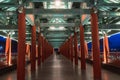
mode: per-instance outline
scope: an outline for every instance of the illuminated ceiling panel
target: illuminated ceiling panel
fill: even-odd
[[[0,4],[2,1],[2,3],[6,3],[11,1],[9,0],[0,0]]]
[[[105,2],[110,3],[120,3],[120,0],[104,0]]]
[[[44,8],[47,9],[71,9],[72,5],[72,3],[70,2],[64,2],[57,0],[59,1],[49,2],[44,2],[43,5],[44,3]]]
[[[48,30],[53,31],[61,31],[66,30],[66,28],[62,26],[57,27],[51,26],[48,28]]]
[[[116,23],[116,24],[120,24],[120,21]]]
[[[106,7],[102,7],[98,10],[104,11],[108,11],[112,8]]]
[[[50,23],[65,23],[65,21],[61,18],[52,18],[50,21]]]
[[[16,8],[15,7],[11,7],[6,10],[8,11],[16,11]]]

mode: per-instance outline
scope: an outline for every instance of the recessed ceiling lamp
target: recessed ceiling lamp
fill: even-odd
[[[120,24],[120,21],[116,23],[116,24]]]
[[[51,26],[50,25],[49,30],[59,30],[57,31],[61,30],[65,30],[65,27],[62,26],[58,27]]]
[[[61,26],[60,25],[59,30],[65,30],[65,27]]]
[[[56,27],[52,26],[48,28],[51,30],[55,30],[55,28]]]
[[[115,14],[118,16],[120,16],[120,13],[119,12]]]
[[[55,4],[56,7],[60,7],[61,5],[61,1],[60,0],[56,0],[55,3]]]
[[[65,3],[60,0],[55,0],[54,3],[55,4],[50,6],[51,8],[60,9],[65,9],[66,7],[66,5],[64,4]]]
[[[0,2],[3,2],[5,0],[0,0]]]
[[[13,31],[8,33],[10,34],[8,35],[14,35],[16,33]]]

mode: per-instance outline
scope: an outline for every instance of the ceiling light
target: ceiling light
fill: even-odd
[[[120,16],[120,13],[119,12],[115,14],[118,16]]]
[[[65,27],[61,26],[60,25],[59,30],[65,30]]]
[[[46,10],[47,8],[47,2],[43,2],[43,5]]]
[[[9,35],[14,35],[16,33],[14,32],[9,32]]]
[[[60,0],[56,0],[55,2],[55,6],[57,6],[57,7],[61,6],[61,1]]]
[[[107,30],[107,33],[113,31],[111,30]]]
[[[7,31],[5,30],[2,31],[7,34]]]
[[[116,23],[116,24],[120,24],[120,21]]]
[[[10,33],[13,34],[15,34],[15,32]]]
[[[55,30],[55,28],[56,27],[52,26],[48,28],[51,30]]]
[[[50,4],[49,9],[65,9],[67,7],[65,5],[57,6],[51,5]]]
[[[72,2],[68,2],[68,8],[71,9],[72,7],[73,2],[72,4]]]
[[[0,0],[0,2],[3,2],[5,0]]]

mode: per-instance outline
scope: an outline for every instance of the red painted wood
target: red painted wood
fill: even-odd
[[[68,43],[68,48],[69,56],[69,60],[71,60],[71,43],[69,38]]]
[[[69,60],[71,60],[71,38],[69,38],[68,41],[68,50]]]
[[[44,53],[45,57],[44,55],[45,61],[47,57],[47,51],[46,46],[47,48],[46,40],[44,38]]]
[[[17,80],[25,80],[25,58],[26,48],[25,44],[26,40],[26,33],[25,35],[26,31],[26,27],[25,14],[24,9],[22,13],[18,13],[18,52],[17,65]]]
[[[86,41],[84,42],[85,48],[85,58],[88,58],[88,46]]]
[[[12,64],[12,60],[11,51],[11,43],[12,45],[11,40],[9,37],[9,46],[8,59],[8,65],[10,66]]]
[[[73,53],[74,49],[73,44],[73,37],[71,35],[71,60],[73,63]]]
[[[98,19],[97,14],[92,12],[91,15],[91,23],[92,37],[92,43],[93,47],[92,45],[93,49],[93,68],[94,80],[101,80],[101,67],[100,54],[99,41],[98,28]]]
[[[41,63],[41,34],[39,32],[38,39],[38,65],[42,64]]]
[[[7,62],[6,60],[7,64],[8,62],[7,57],[8,57],[9,45],[9,37],[7,37],[6,40],[5,52]]]
[[[66,53],[66,57],[68,58],[68,42],[66,42],[66,46],[65,48],[66,50],[65,49]]]
[[[108,63],[108,59],[109,51],[109,47],[108,38],[106,34],[104,36],[103,42],[104,52],[103,57],[104,55],[104,63]]]
[[[86,63],[85,58],[85,47],[84,43],[85,45],[84,41],[85,43],[84,38],[84,28],[81,24],[80,29],[80,43],[81,51],[80,49],[81,53],[81,68],[82,70],[86,70],[86,64],[85,61]]]
[[[77,39],[77,33],[75,31],[74,36],[74,48],[75,60],[75,65],[78,65],[78,54],[77,49],[78,51]]]
[[[9,35],[6,39],[6,41],[5,52],[6,58],[6,62],[9,66],[11,63],[11,58],[10,60],[11,56],[11,41]]]
[[[28,58],[29,61],[30,59],[30,44],[26,44],[26,54]]]
[[[32,34],[31,41],[32,39],[31,44],[31,71],[35,71],[36,67],[36,26],[32,26],[31,29],[32,27]]]
[[[29,51],[29,44],[26,44],[26,55],[28,55]]]
[[[44,62],[44,38],[42,36],[42,62]]]

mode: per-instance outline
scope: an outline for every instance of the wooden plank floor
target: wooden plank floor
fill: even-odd
[[[93,76],[92,67],[91,65],[87,64],[87,68],[86,71],[81,71],[80,67],[80,63],[78,67],[73,65],[71,62],[64,57],[60,55],[55,55],[55,54],[53,55],[46,60],[45,63],[38,67],[37,66],[37,70],[33,73],[31,75],[30,66],[30,65],[26,67],[26,80],[93,80]],[[106,70],[102,70],[102,80],[120,80],[120,75],[110,72]],[[13,72],[0,76],[0,80],[16,80],[16,71],[13,71]]]

